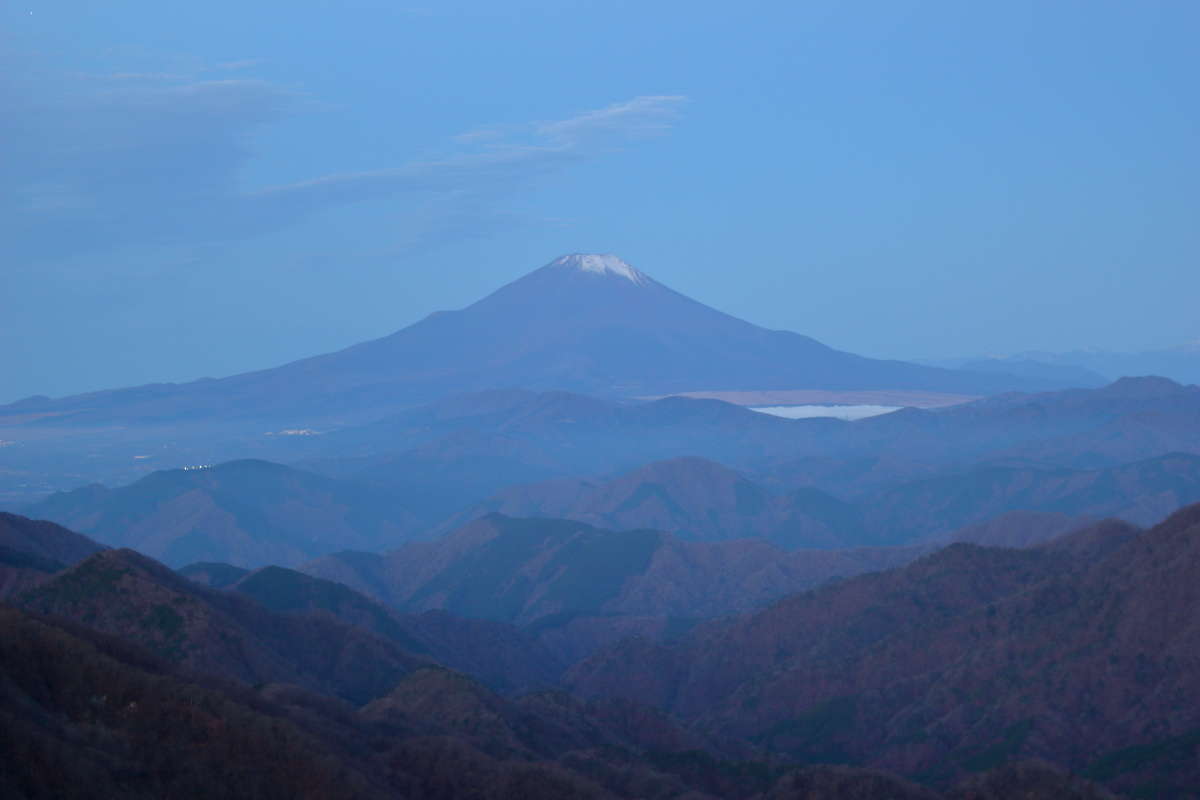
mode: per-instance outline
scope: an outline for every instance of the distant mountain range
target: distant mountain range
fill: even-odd
[[[787,420],[715,400],[677,397],[639,403],[621,403],[566,393],[491,392],[453,397],[365,425],[289,442],[290,460],[331,476],[397,487],[419,484],[427,497],[443,497],[446,514],[512,485],[564,477],[587,477],[629,471],[647,463],[684,456],[703,457],[758,476],[778,487],[816,487],[843,497],[985,463],[1096,470],[1176,452],[1200,453],[1200,388],[1181,386],[1161,378],[1124,379],[1098,389],[1006,395],[948,408],[904,410],[854,422],[827,419]]]
[[[1158,375],[1186,384],[1200,384],[1200,340],[1180,345],[1144,351],[1110,351],[1098,349],[1089,349],[1064,352],[1032,351],[1003,356],[944,359],[921,361],[927,365],[981,372],[996,372],[1070,381],[1076,386],[1100,385],[1088,381],[1106,382],[1125,376]]]
[[[397,414],[370,424],[288,442],[292,461],[333,476],[392,486],[443,474],[449,483],[491,493],[504,486],[556,477],[581,477],[630,470],[649,462],[684,456],[702,457],[787,484],[816,486],[842,493],[926,476],[946,467],[959,468],[986,461],[1080,469],[1102,468],[1176,452],[1200,453],[1200,389],[1157,378],[1130,378],[1098,388],[1027,394],[1012,393],[946,408],[903,410],[853,422],[825,418],[792,420],[762,414],[720,400],[674,397],[649,402],[623,403],[567,393],[511,391],[462,395]],[[853,475],[856,469],[878,473],[866,482]]]
[[[719,464],[696,457],[657,462],[609,479],[563,479],[514,487],[468,509],[443,526],[441,531],[492,511],[511,516],[565,518],[619,530],[658,529],[696,540],[766,539],[783,548],[832,548],[911,544],[1017,511],[1055,513],[1077,519],[1115,517],[1148,525],[1183,506],[1200,501],[1200,455],[1177,453],[1100,470],[1074,470],[1028,466],[1016,467],[985,465],[950,471],[938,477],[905,482],[846,501],[818,489],[802,488],[779,492]]]
[[[697,457],[684,457],[651,463],[609,479],[562,479],[513,487],[467,509],[442,527],[452,527],[492,511],[514,517],[551,517],[572,519],[615,530],[654,529],[672,532],[687,539],[715,541],[748,538],[765,538],[784,548],[807,547],[847,547],[864,543],[863,520],[858,508],[817,489],[797,489],[779,494],[718,463]]]
[[[976,373],[866,358],[838,351],[797,333],[768,330],[729,316],[677,293],[612,255],[564,255],[460,311],[438,312],[387,337],[271,369],[185,384],[158,384],[57,399],[31,398],[0,409],[0,424],[37,420],[42,424],[95,425],[117,421],[139,423],[250,419],[295,426],[375,414],[456,393],[508,387],[585,392],[620,397],[721,389],[906,389],[978,394],[1059,386],[1057,382],[1002,374]]]
[[[984,373],[994,373],[1020,376],[1031,379],[1059,383],[1066,387],[1079,388],[1095,388],[1127,375],[1164,374],[1151,371],[1118,372],[1109,376],[1075,364],[1060,362],[1053,359],[1037,360],[1037,353],[1004,358],[990,357],[929,360],[917,362],[930,366]]]
[[[175,566],[198,561],[228,562],[238,566],[297,565],[339,550],[387,552],[408,541],[430,538],[494,510],[512,517],[566,518],[613,530],[654,529],[695,540],[764,538],[785,549],[908,544],[1015,511],[1053,512],[1079,518],[1119,517],[1144,525],[1200,498],[1200,390],[1160,379],[1127,379],[1099,389],[998,397],[941,410],[907,410],[859,421],[781,419],[715,400],[681,398],[626,404],[564,393],[497,392],[463,396],[305,442],[293,455],[308,453],[303,469],[254,460],[159,472],[121,488],[83,487],[14,510],[71,527],[109,546],[132,547]]]
[[[204,468],[156,472],[128,486],[112,489],[96,485],[54,495],[24,511],[35,517],[57,521],[113,547],[129,547],[178,567],[196,561],[230,562],[243,567],[296,564],[338,549],[386,549],[410,537],[420,528],[403,495],[349,483],[262,461],[244,460]]]
[[[926,477],[932,440],[890,457],[866,439],[890,436],[913,424],[914,415],[849,431],[818,420],[806,427],[773,425],[731,405],[671,395],[715,393],[728,398],[803,396],[911,397],[918,405],[980,396],[1018,406],[997,393],[1095,385],[1096,375],[1019,365],[1010,373],[990,361],[971,371],[872,359],[837,351],[800,334],[763,329],[688,299],[612,256],[576,255],[558,259],[459,311],[440,312],[387,337],[272,369],[180,385],[158,384],[57,399],[31,398],[0,408],[0,501],[9,507],[88,483],[126,484],[157,469],[205,465],[250,458],[301,464],[318,472],[382,485],[408,483],[423,497],[411,510],[425,525],[512,484],[608,473],[675,456],[697,455],[756,472],[767,459],[862,458],[862,450],[914,467],[908,478]],[[844,474],[845,462],[816,467],[821,474]],[[1096,468],[1116,462],[1063,463],[1057,466]],[[1126,453],[1125,461],[1162,453]],[[817,488],[855,490],[817,482]]]
[[[467,524],[436,541],[413,543],[384,555],[351,552],[334,554],[302,566],[302,571],[340,581],[407,610],[445,609],[462,614],[526,624],[555,615],[617,613],[638,615],[703,617],[752,607],[773,597],[842,574],[905,561],[915,555],[898,549],[885,551],[805,552],[791,558],[766,542],[742,541],[715,543],[688,542],[656,530],[612,531],[562,519],[521,519],[492,514]]]
[[[656,530],[613,531],[563,519],[519,519],[491,513],[431,542],[416,542],[384,555],[344,551],[299,567],[304,572],[346,585],[408,614],[440,609],[459,616],[490,619],[522,626],[568,663],[601,646],[629,635],[655,639],[673,636],[703,619],[755,610],[787,594],[853,576],[904,565],[945,543],[906,546],[784,551],[763,540],[690,541]],[[1080,521],[1063,515],[1022,512],[947,536],[949,540],[963,539],[986,544],[1018,541],[1027,546],[1039,544],[1080,526]]]

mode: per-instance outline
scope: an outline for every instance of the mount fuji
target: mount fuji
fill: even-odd
[[[183,384],[157,384],[49,400],[28,400],[0,409],[0,424],[31,414],[71,425],[221,419],[241,419],[304,424],[322,420],[363,418],[452,394],[496,388],[558,389],[611,397],[629,397],[715,390],[915,390],[976,395],[1044,387],[1020,377],[977,373],[867,358],[839,351],[798,333],[765,329],[716,310],[676,292],[613,255],[577,254],[562,256],[463,309],[438,312],[386,337],[267,370]]]

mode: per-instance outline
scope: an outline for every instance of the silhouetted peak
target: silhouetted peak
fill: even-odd
[[[1087,560],[1097,560],[1116,550],[1142,533],[1142,529],[1128,522],[1117,519],[1107,519],[1069,532],[1040,546],[1043,550],[1065,553]]]
[[[9,404],[8,408],[13,409],[36,408],[48,405],[52,402],[51,398],[45,395],[33,395],[21,399]]]
[[[1200,502],[1179,509],[1153,528],[1150,532],[1159,536],[1170,536],[1180,532],[1195,529],[1200,529]]]
[[[89,597],[114,591],[117,580],[127,575],[138,581],[145,581],[165,587],[186,592],[193,585],[188,579],[156,561],[128,548],[116,548],[97,552],[54,578],[50,586],[69,585],[76,587],[74,592]]]
[[[250,570],[222,562],[196,562],[176,570],[179,574],[196,583],[213,588],[223,588],[234,584],[249,574]]]
[[[1132,399],[1149,399],[1168,396],[1184,391],[1184,386],[1168,378],[1157,376],[1139,376],[1137,377],[1123,377],[1105,387],[1101,391],[1110,396]]]

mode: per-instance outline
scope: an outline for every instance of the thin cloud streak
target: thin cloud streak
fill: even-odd
[[[557,120],[502,127],[486,126],[454,138],[449,155],[378,170],[325,175],[281,186],[245,191],[237,183],[243,168],[254,158],[247,138],[262,127],[289,117],[308,98],[265,81],[248,78],[194,81],[164,86],[159,80],[170,76],[125,74],[98,81],[80,82],[39,94],[34,87],[0,86],[0,102],[17,111],[0,151],[5,181],[16,189],[0,202],[0,231],[19,260],[32,262],[135,245],[190,245],[242,239],[285,228],[329,207],[396,198],[398,214],[415,205],[414,224],[471,238],[473,218],[482,233],[495,229],[497,218],[510,219],[504,199],[542,177],[649,137],[666,134],[677,120],[686,98],[679,96],[643,96]],[[443,209],[448,219],[439,222],[433,209]],[[409,241],[429,241],[429,236],[415,235]]]
[[[563,120],[526,126],[527,130],[516,129],[506,137],[496,129],[482,129],[455,137],[460,144],[480,140],[487,145],[482,152],[460,154],[442,159],[411,163],[399,168],[328,176],[257,192],[254,197],[270,200],[313,198],[316,203],[353,202],[395,192],[443,192],[494,188],[549,173],[571,162],[598,154],[602,149],[623,145],[646,136],[666,133],[677,118],[685,98],[678,96],[639,97],[598,111],[585,112]],[[532,142],[520,141],[522,134],[532,134]]]

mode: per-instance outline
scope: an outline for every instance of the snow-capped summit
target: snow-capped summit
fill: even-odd
[[[609,274],[623,278],[639,285],[647,283],[649,279],[646,275],[618,257],[611,254],[577,254],[564,255],[552,262],[550,266],[570,268],[585,272],[600,274]]]

